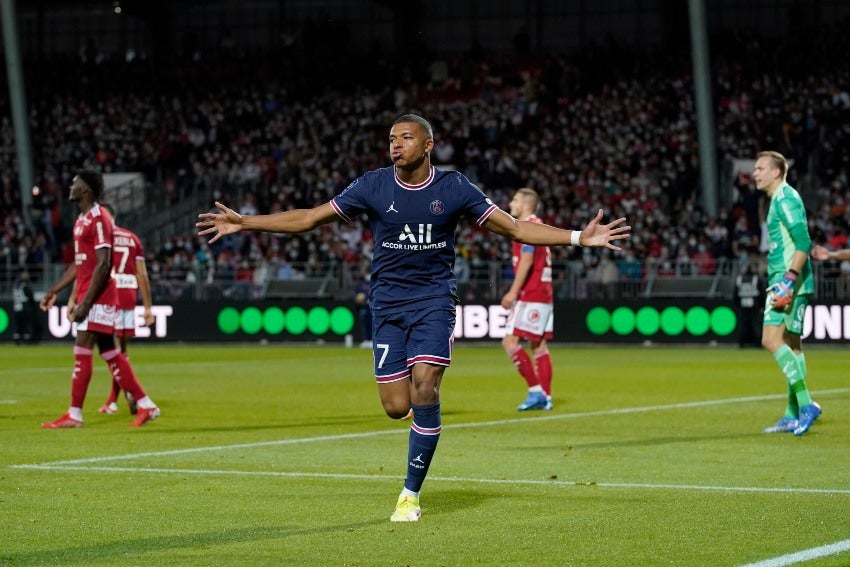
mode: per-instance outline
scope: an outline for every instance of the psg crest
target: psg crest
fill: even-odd
[[[445,209],[444,204],[439,200],[435,200],[430,203],[430,212],[435,215],[439,215],[443,213]]]

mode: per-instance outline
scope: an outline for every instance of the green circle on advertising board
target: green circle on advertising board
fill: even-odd
[[[708,310],[703,307],[698,306],[689,309],[686,315],[686,320],[685,325],[688,332],[695,336],[700,336],[706,334],[710,327],[710,316]]]
[[[290,334],[297,335],[303,334],[307,327],[307,315],[305,310],[300,307],[292,307],[286,313],[286,329]]]
[[[629,307],[619,307],[613,311],[611,317],[611,326],[614,332],[620,335],[627,335],[634,331],[635,327],[635,314]]]
[[[328,332],[330,325],[330,319],[328,311],[322,307],[314,307],[309,312],[307,318],[307,327],[312,334],[317,335],[323,335]]]
[[[643,335],[648,336],[656,334],[660,328],[660,315],[655,308],[647,306],[639,309],[636,315],[635,322],[637,331]]]
[[[239,330],[240,322],[240,316],[238,311],[234,308],[230,307],[225,307],[218,313],[217,322],[220,331],[226,334],[233,334]]]
[[[263,313],[263,330],[267,333],[273,335],[281,333],[285,326],[285,317],[283,311],[277,307],[270,307]]]
[[[8,314],[4,309],[0,309],[0,333],[4,332],[8,329],[9,323],[9,318]]]
[[[712,331],[716,334],[722,336],[727,336],[733,332],[737,325],[737,320],[735,312],[731,308],[723,306],[715,309],[712,313],[710,322]]]
[[[354,325],[354,316],[351,310],[345,307],[340,306],[333,309],[330,314],[330,327],[333,332],[338,335],[344,335],[350,332]]]
[[[241,313],[241,326],[243,331],[248,334],[255,334],[259,332],[263,323],[263,317],[261,311],[255,307],[248,307]]]
[[[664,333],[669,336],[676,336],[682,333],[685,327],[685,316],[681,308],[675,307],[666,307],[661,314],[661,328]]]
[[[593,334],[598,335],[602,335],[608,332],[611,326],[611,318],[609,312],[604,307],[594,307],[586,314],[586,325],[588,330]]]

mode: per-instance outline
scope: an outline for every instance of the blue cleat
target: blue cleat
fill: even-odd
[[[547,402],[547,396],[542,392],[529,392],[525,401],[517,407],[517,411],[523,411],[535,409],[545,409]]]
[[[551,411],[553,408],[552,396],[547,396],[546,404],[545,405],[542,409],[546,411]]]
[[[792,432],[800,425],[798,419],[785,416],[783,416],[775,425],[768,427],[763,430],[766,433],[773,433]]]
[[[812,404],[806,405],[801,407],[800,410],[799,422],[798,427],[793,430],[794,435],[800,436],[806,433],[822,413],[822,409],[818,404],[813,402]]]

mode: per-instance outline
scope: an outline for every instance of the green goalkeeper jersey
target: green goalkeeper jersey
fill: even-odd
[[[790,266],[793,255],[796,249],[808,254],[811,247],[811,241],[808,229],[806,211],[799,193],[787,183],[782,183],[772,195],[767,216],[767,224],[769,243],[767,274],[769,286],[779,282]],[[812,294],[814,290],[811,261],[807,258],[796,284],[796,294]]]

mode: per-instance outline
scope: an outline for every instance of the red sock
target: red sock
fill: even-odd
[[[539,379],[540,384],[545,393],[549,396],[551,396],[551,390],[553,370],[551,359],[549,352],[548,350],[535,354],[534,359],[535,359],[536,373]]]
[[[74,346],[74,352],[75,364],[72,376],[71,391],[71,407],[82,408],[86,396],[87,390],[92,374],[92,360],[93,352],[91,348],[79,346]]]
[[[117,381],[113,376],[111,383],[111,387],[110,392],[107,399],[105,403],[108,404],[118,401],[117,400],[121,390],[121,388]]]
[[[120,389],[123,389],[133,395],[134,399],[140,400],[146,396],[145,392],[136,377],[132,368],[125,355],[121,353],[117,348],[100,354],[107,363],[114,380]]]
[[[514,364],[521,375],[525,380],[529,388],[540,385],[538,378],[535,373],[534,367],[530,358],[526,352],[521,346],[518,346],[509,354]]]

